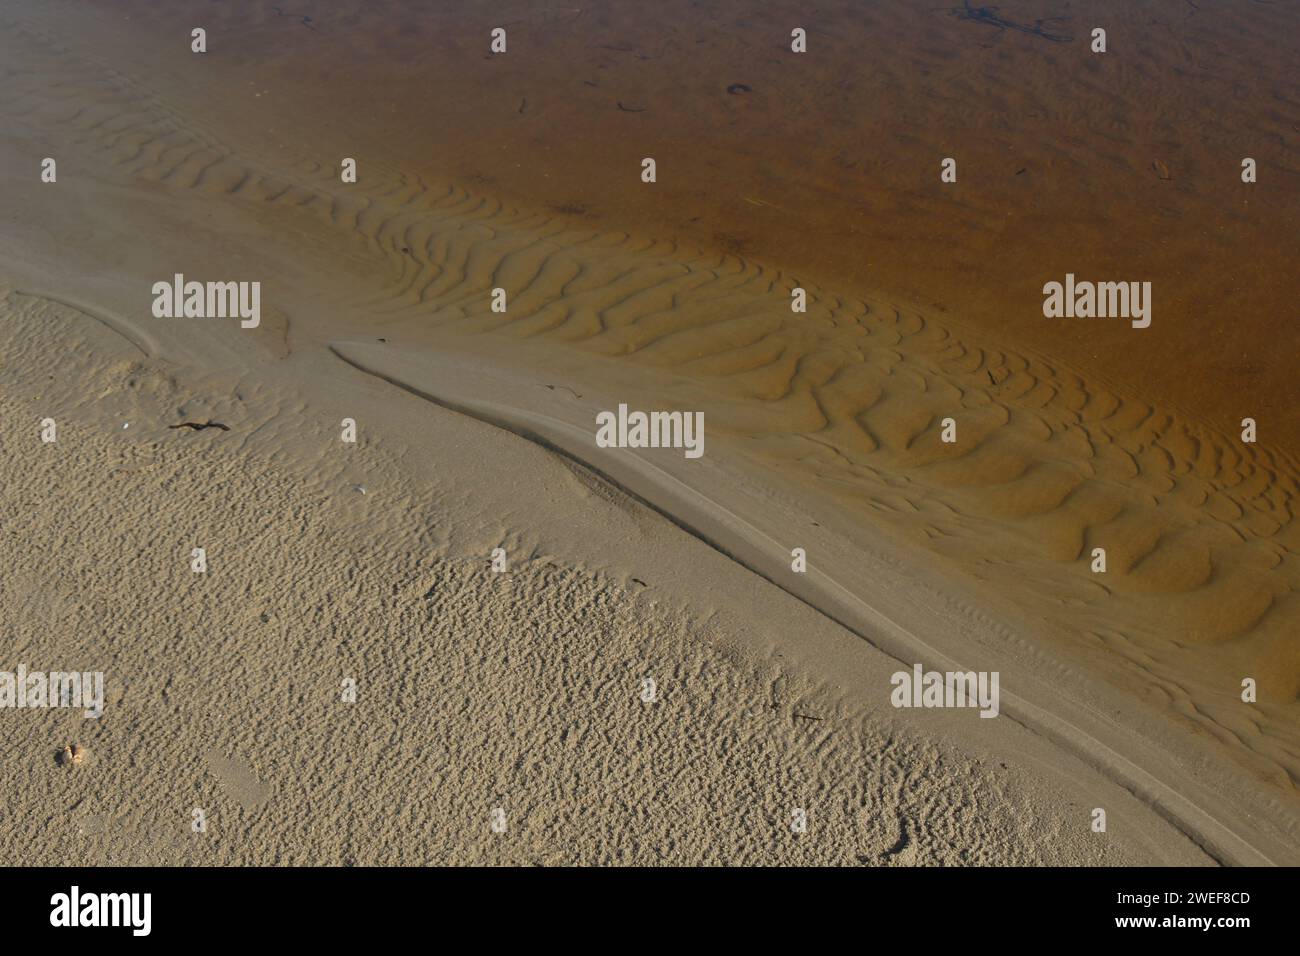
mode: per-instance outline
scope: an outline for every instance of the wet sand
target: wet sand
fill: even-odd
[[[472,31],[463,11],[403,23],[382,4],[286,17],[261,4],[202,8],[210,53],[188,53],[188,12],[71,3],[9,10],[5,153],[14,213],[2,236],[9,436],[46,405],[79,423],[69,459],[40,486],[83,507],[120,455],[162,474],[80,516],[113,571],[85,595],[42,606],[36,566],[9,582],[21,634],[16,650],[112,659],[125,712],[89,744],[120,805],[143,798],[155,815],[199,792],[236,815],[220,851],[163,840],[142,858],[223,862],[1288,862],[1297,859],[1298,495],[1294,448],[1294,202],[1279,10],[1247,3],[1141,26],[1143,57],[1121,54],[1130,21],[1108,14],[1112,53],[1091,61],[1077,21],[1017,29],[1052,11],[1002,9],[1003,25],[963,12],[827,14],[808,33],[827,55],[790,56],[781,15],[724,23],[668,9],[654,26],[579,7],[517,12]],[[696,468],[675,452],[626,456],[595,449],[584,423],[617,403],[705,411],[710,451]],[[893,710],[888,673],[916,661],[1002,671],[1006,718]],[[150,317],[145,289],[171,274],[263,280],[263,326]],[[1154,282],[1153,326],[1043,319],[1041,285],[1066,273]],[[184,562],[157,554],[141,524],[219,536],[228,518],[233,579],[211,581],[210,613],[176,629],[174,589],[195,587]],[[24,774],[13,778],[8,840],[25,839],[76,779],[45,759],[50,725],[15,721]],[[333,839],[337,826],[283,824],[324,795],[368,821],[408,804],[425,837],[410,848]],[[312,669],[303,706],[265,705],[226,684],[233,659],[280,674],[289,656]],[[523,801],[531,844],[505,843],[446,810],[465,790]],[[325,699],[349,658],[380,679],[387,730],[340,719]],[[695,710],[606,711],[610,695],[634,698],[652,659]],[[781,841],[791,792],[814,793],[834,823],[803,844]],[[630,808],[667,798],[655,780],[629,777],[627,760],[674,768],[670,812],[650,820]],[[294,584],[249,631],[259,573]],[[513,591],[493,582],[486,556],[500,545],[519,563]],[[130,628],[86,638],[98,593]],[[340,455],[334,424],[347,414],[363,422],[364,446]],[[1249,132],[1262,181],[1241,185],[1236,144]],[[231,435],[168,430],[176,417],[233,422]],[[29,523],[23,540],[67,540],[62,517]],[[136,778],[120,762],[158,740],[158,766]],[[228,703],[215,719],[203,694],[169,690],[180,672]],[[539,640],[516,662],[501,629],[534,628]],[[1108,838],[1087,832],[1089,809],[1122,808]],[[57,187],[14,170],[58,154]],[[720,792],[735,834],[710,844]],[[1262,422],[1259,445],[1242,444],[1236,423],[1247,413]],[[146,599],[140,571],[183,580]],[[958,184],[938,184],[940,156],[959,156]],[[508,28],[509,53],[487,55],[487,30]],[[659,182],[638,182],[640,156],[658,158]],[[359,182],[339,183],[339,157],[358,158]],[[810,573],[790,574],[789,548],[807,549]],[[434,805],[413,797],[419,779],[438,782]],[[1259,703],[1240,701],[1242,676],[1259,681]],[[794,285],[808,290],[808,314],[789,311]],[[6,449],[27,470],[41,446]],[[491,288],[508,290],[507,313],[490,311]],[[1088,567],[1095,546],[1109,553],[1104,577]],[[1214,80],[1183,64],[1216,56]],[[547,686],[533,707],[524,673]],[[104,437],[128,413],[136,430]],[[345,769],[360,752],[366,785]]]

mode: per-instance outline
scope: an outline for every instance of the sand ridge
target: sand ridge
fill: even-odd
[[[1156,750],[1136,747],[1130,728],[1097,712],[1061,670],[1044,668],[1040,660],[1028,671],[1007,645],[980,656],[953,619],[925,620],[913,610],[906,627],[873,604],[881,583],[847,571],[846,564],[829,560],[808,532],[806,516],[767,507],[768,501],[748,490],[744,476],[701,467],[668,449],[632,453],[597,448],[589,436],[590,402],[584,410],[565,398],[539,399],[487,366],[476,366],[462,355],[450,361],[429,355],[393,355],[390,349],[372,344],[334,343],[332,350],[350,364],[431,402],[476,417],[575,460],[658,511],[692,535],[822,613],[902,663],[919,660],[938,670],[967,672],[995,662],[1004,682],[1003,713],[1064,745],[1157,808],[1218,860],[1253,865],[1273,863],[1275,834],[1252,833],[1235,818],[1239,804],[1199,785]],[[823,564],[804,573],[790,573],[788,542],[806,544]],[[1284,811],[1276,822],[1285,828],[1288,815]],[[973,609],[958,607],[959,613],[970,617]],[[863,561],[860,553],[850,567]]]

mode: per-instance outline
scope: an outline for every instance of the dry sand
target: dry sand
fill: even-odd
[[[434,17],[398,31],[378,4],[282,18],[267,4],[171,6],[142,20],[142,4],[12,3],[4,9],[1,149],[7,212],[0,234],[4,663],[105,670],[110,698],[99,721],[62,711],[0,711],[6,763],[0,841],[7,862],[422,863],[429,862],[1300,863],[1300,612],[1294,408],[1294,328],[1276,324],[1293,253],[1295,174],[1270,138],[1276,181],[1229,217],[1217,188],[1179,185],[1149,213],[1149,183],[1106,212],[1128,230],[1119,244],[1102,228],[1057,262],[1066,227],[1051,221],[986,269],[990,209],[1022,218],[1047,200],[1030,185],[979,190],[978,208],[938,209],[939,194],[913,195],[877,221],[887,253],[861,276],[841,235],[847,190],[825,159],[795,162],[788,145],[827,129],[832,153],[853,100],[795,83],[787,94],[813,106],[780,132],[772,115],[691,128],[746,93],[705,106],[679,88],[676,111],[587,115],[555,91],[560,69],[575,83],[578,43],[608,84],[642,78],[621,100],[639,106],[682,82],[689,32],[677,16],[659,65],[602,13],[591,25],[554,7],[502,17],[513,38],[503,81],[485,84],[487,28]],[[984,68],[945,75],[957,98],[940,109],[890,83],[859,133],[915,102],[908,149],[927,155],[951,113],[1002,90],[997,74],[1082,48],[940,12],[926,14],[927,37],[885,52],[880,69],[913,79],[979,29]],[[1130,244],[1187,216],[1235,224],[1209,248],[1190,234],[1133,270],[1163,288],[1152,329],[1045,327],[1038,288],[1068,270],[1112,272]],[[592,442],[594,412],[618,405],[705,411],[707,456],[601,450]],[[1003,715],[892,709],[888,675],[913,663],[1002,673]],[[262,324],[151,317],[149,287],[173,275],[263,281]],[[1243,46],[1267,62],[1282,11],[1222,9],[1242,35],[1225,56],[1245,76]],[[462,51],[458,83],[438,83],[446,55],[400,80],[389,72],[421,35]],[[703,163],[689,191],[636,181],[642,153]],[[1259,373],[1227,374],[1205,323],[1229,315]],[[770,214],[772,183],[793,183],[797,228],[751,220],[754,242],[731,242],[745,217]],[[1181,307],[1250,259],[1250,289],[1196,313]],[[1099,203],[1104,183],[1074,139],[1060,176]],[[930,229],[923,251],[951,242],[952,265],[909,258],[907,229]],[[1144,144],[1119,112],[1114,133],[1132,148],[1108,182],[1137,169]],[[528,79],[527,104],[487,134],[496,101]],[[650,129],[661,154],[608,129],[624,119],[674,125]],[[529,165],[564,131],[591,156]],[[759,202],[725,210],[701,199],[722,180]],[[1243,95],[1266,132],[1286,138],[1278,104]],[[1231,425],[1245,413],[1258,415],[1270,440],[1243,446]],[[744,22],[725,45],[758,43],[766,22]],[[1023,128],[1005,135],[1029,156],[1046,138]],[[208,26],[210,54],[188,53],[188,28]],[[88,747],[81,766],[55,764],[65,742]],[[339,183],[340,157],[358,157],[360,182]],[[809,289],[808,315],[789,313],[790,287]],[[1155,68],[1172,44],[1144,26]],[[42,156],[59,157],[58,184],[38,181]],[[1189,109],[1202,109],[1195,77],[1176,87]],[[809,574],[789,572],[790,548],[808,549]],[[997,152],[986,117],[970,149]],[[1242,676],[1259,680],[1260,703],[1240,701]],[[338,441],[344,416],[360,423],[358,445]],[[957,444],[939,442],[939,419],[958,419]],[[1087,567],[1097,545],[1110,553],[1104,578]],[[208,548],[209,573],[190,572],[194,546]],[[209,812],[208,834],[189,832],[193,807]],[[488,308],[494,286],[509,291],[507,315]],[[39,442],[44,417],[59,421],[58,443]],[[1107,833],[1089,831],[1092,808],[1107,809]],[[807,809],[809,832],[791,833],[792,809]],[[360,683],[356,704],[338,700],[346,677]],[[1026,83],[1033,96],[1059,101],[1052,84]],[[506,574],[488,567],[494,547],[510,555]],[[505,835],[488,827],[496,806],[508,811]],[[1191,381],[1152,371],[1157,355]],[[230,430],[169,428],[214,419]],[[1094,75],[1088,96],[1115,95]]]
[[[210,863],[1007,863],[1202,862],[1208,859],[1126,792],[1012,723],[998,727],[1003,746],[962,747],[869,713],[792,659],[797,654],[847,655],[857,680],[885,687],[888,661],[854,646],[837,628],[619,495],[593,487],[553,457],[509,435],[399,395],[365,396],[365,382],[352,380],[361,414],[415,420],[426,433],[410,448],[397,436],[343,451],[327,418],[251,377],[216,378],[139,356],[84,315],[13,292],[5,298],[4,547],[7,650],[13,662],[102,665],[109,683],[104,717],[91,721],[69,711],[7,711],[0,851],[10,863],[79,864]],[[1084,826],[1078,781],[1116,813],[1110,838],[1096,841]],[[32,455],[31,424],[49,413],[65,423],[58,442]],[[231,432],[167,430],[176,415],[232,422]],[[682,605],[682,576],[700,576],[722,595]],[[54,763],[65,740],[87,747],[85,763],[69,770]],[[485,554],[499,543],[511,549],[511,570],[492,575]],[[188,552],[196,541],[208,547],[209,573],[191,573]],[[812,829],[797,838],[788,828],[793,807],[807,808]],[[616,576],[588,567],[607,554],[628,570]],[[340,703],[340,680],[359,681],[357,703]],[[194,807],[207,809],[208,833],[189,832]],[[490,831],[490,811],[507,809],[507,834]],[[659,700],[640,699],[643,676],[657,680]]]

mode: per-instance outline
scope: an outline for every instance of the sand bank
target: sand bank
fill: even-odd
[[[1016,327],[996,338],[856,282],[842,287],[684,230],[660,233],[629,204],[619,230],[486,181],[457,183],[453,161],[433,177],[374,132],[356,185],[338,181],[339,130],[313,120],[313,90],[277,87],[276,129],[260,124],[247,62],[214,56],[201,84],[183,55],[136,69],[125,52],[156,40],[123,21],[97,46],[86,25],[19,4],[6,34],[4,185],[13,215],[0,235],[6,323],[7,510],[23,531],[11,537],[14,652],[60,660],[76,649],[119,670],[119,716],[89,739],[107,832],[137,833],[205,801],[223,809],[224,843],[141,843],[138,859],[183,861],[1292,862],[1296,859],[1297,467],[1283,446],[1244,446],[1224,423],[1195,417],[1178,397],[1116,365],[1104,385],[1068,347],[1042,351]],[[6,837],[19,860],[103,859],[69,832],[39,851],[22,850],[61,820],[84,828],[75,778],[46,758],[72,729],[25,716],[11,727],[24,770],[13,778]],[[698,462],[597,454],[593,413],[622,403],[705,413],[709,453]],[[1003,671],[1004,717],[893,710],[889,675],[917,661]],[[262,280],[261,324],[153,317],[149,289],[177,273],[203,280]],[[818,794],[819,843],[784,842],[793,792]],[[333,697],[354,668],[380,687],[363,718],[342,719]],[[524,807],[529,843],[493,842],[485,814],[506,802]],[[32,542],[57,543],[59,581],[92,575],[84,592],[51,587],[33,558]],[[681,709],[646,710],[638,695],[646,675],[667,673]],[[184,557],[199,537],[221,541],[202,589]],[[55,458],[32,425],[49,415],[65,422]],[[59,184],[39,183],[34,157],[60,156]],[[358,421],[363,441],[350,450],[337,440],[343,417]],[[1093,807],[1111,810],[1105,840],[1086,828]],[[808,550],[810,574],[788,573],[794,546]],[[1259,704],[1239,700],[1242,675],[1259,680]],[[513,571],[493,577],[488,555],[502,546]],[[173,429],[181,421],[222,421],[231,431]],[[1098,544],[1110,554],[1104,578],[1086,560]],[[789,312],[794,286],[809,291],[808,313]],[[491,311],[492,288],[507,290],[508,312]],[[959,440],[942,443],[938,423],[951,416]],[[255,21],[241,50],[265,42]]]

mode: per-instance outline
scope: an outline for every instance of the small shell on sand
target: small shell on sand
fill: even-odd
[[[81,764],[84,758],[85,752],[84,748],[75,744],[64,746],[60,756],[60,763],[64,766],[72,766]]]

